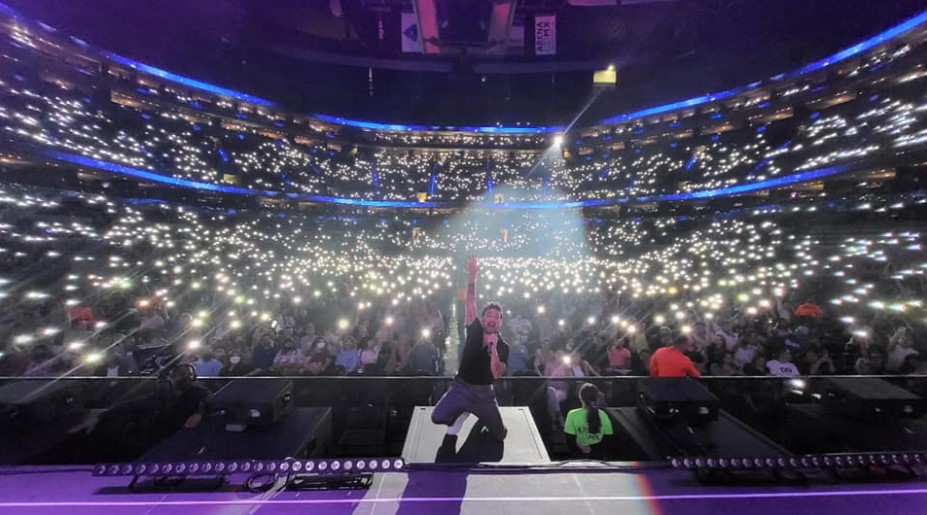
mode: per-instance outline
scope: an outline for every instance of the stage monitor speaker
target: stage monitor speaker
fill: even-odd
[[[881,379],[866,377],[856,377],[854,378],[828,378],[822,381],[822,403],[831,411],[850,418],[875,421],[904,417],[917,418],[925,413],[925,399]]]
[[[293,385],[292,380],[259,378],[261,379],[235,379],[224,386],[207,400],[207,412],[225,417],[228,429],[242,428],[249,425],[257,425],[264,426],[274,424],[293,412],[295,408],[293,396]]]
[[[79,385],[71,381],[57,380],[15,381],[0,387],[0,426],[13,427],[26,427],[52,423],[65,417],[86,413],[85,400]]]
[[[665,423],[682,421],[691,425],[699,425],[708,423],[718,418],[720,403],[719,399],[710,392],[698,381],[690,377],[672,378],[653,377],[642,379],[638,384],[638,407],[657,422]]]

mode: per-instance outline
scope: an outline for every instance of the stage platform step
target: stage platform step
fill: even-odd
[[[431,420],[433,408],[417,406],[414,411],[401,456],[410,464],[454,463],[468,464],[493,463],[511,465],[541,465],[550,463],[550,459],[528,407],[500,407],[503,421],[508,430],[507,436],[503,442],[499,442],[486,432],[476,433],[472,431],[476,422],[476,416],[470,416],[466,421],[457,439],[454,453],[438,453],[446,433],[446,426],[434,424]]]

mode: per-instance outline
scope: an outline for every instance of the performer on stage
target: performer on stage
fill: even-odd
[[[477,258],[470,256],[467,263],[468,280],[466,292],[465,319],[467,326],[467,338],[463,349],[459,370],[449,390],[435,406],[432,416],[433,423],[448,425],[445,442],[454,441],[468,415],[472,413],[478,417],[477,430],[487,428],[491,435],[501,441],[506,437],[507,430],[503,423],[493,388],[493,380],[505,374],[510,347],[499,336],[502,319],[502,307],[493,301],[485,305],[480,317],[476,317],[476,303],[475,284],[478,271]]]

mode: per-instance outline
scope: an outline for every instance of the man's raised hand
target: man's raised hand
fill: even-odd
[[[467,258],[467,270],[469,277],[476,277],[478,272],[479,268],[476,257],[472,255]]]

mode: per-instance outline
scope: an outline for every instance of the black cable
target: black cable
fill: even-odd
[[[275,473],[262,473],[249,476],[247,480],[245,481],[244,486],[249,492],[256,493],[261,493],[266,492],[272,488],[277,482],[277,477]],[[271,479],[265,483],[258,482],[257,480],[264,477],[268,477]]]

